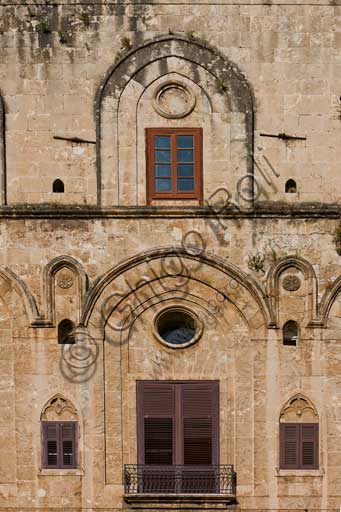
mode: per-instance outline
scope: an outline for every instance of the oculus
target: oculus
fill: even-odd
[[[173,348],[179,348],[186,347],[196,342],[202,334],[202,325],[198,317],[192,312],[186,309],[182,308],[171,307],[163,310],[155,318],[154,332],[159,341]]]
[[[175,119],[184,117],[190,114],[194,109],[196,101],[195,96],[192,90],[182,84],[182,83],[173,81],[169,83],[160,85],[155,92],[153,105],[156,112],[163,117],[168,118]]]

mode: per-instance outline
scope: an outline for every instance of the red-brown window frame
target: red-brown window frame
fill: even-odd
[[[285,422],[280,424],[280,469],[289,470],[310,470],[319,469],[319,423],[290,423]],[[304,427],[313,427],[314,436],[313,443],[313,458],[314,462],[311,464],[303,464],[303,444],[302,433]],[[296,462],[292,464],[287,464],[285,461],[286,439],[286,427],[296,428]]]
[[[202,128],[146,128],[146,146],[147,186],[147,201],[150,205],[151,200],[178,200],[195,199],[202,203],[203,187],[202,156],[202,148],[203,144],[202,137]],[[173,155],[176,155],[176,135],[194,135],[194,192],[178,192],[176,188],[177,172],[177,162]],[[154,184],[154,150],[155,152],[154,139],[154,135],[167,135],[171,136],[171,149],[172,153],[171,166],[171,172],[172,192],[156,192]]]
[[[42,421],[41,424],[42,448],[42,469],[76,469],[78,466],[78,421]],[[72,425],[72,435],[73,457],[73,464],[63,464],[63,441],[66,439],[63,439],[61,425]],[[57,459],[57,464],[53,465],[48,463],[48,449],[47,426],[49,425],[55,425],[57,429],[57,435],[55,439],[56,443]]]

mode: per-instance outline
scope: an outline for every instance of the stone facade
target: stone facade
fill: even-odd
[[[281,0],[240,2],[148,3],[70,2],[58,0],[39,4],[0,1],[0,247],[0,510],[80,510],[233,508],[242,511],[339,511],[341,500],[341,282],[340,176],[341,90],[341,5],[339,1],[293,0],[289,4]],[[219,380],[220,438],[220,464],[233,464],[237,474],[236,500],[230,504],[207,499],[130,501],[124,497],[123,464],[137,464],[136,380],[184,381]],[[145,128],[203,128],[203,200],[146,201]],[[318,470],[282,470],[279,464],[280,424],[304,422],[319,425]],[[76,470],[42,468],[41,421],[78,421],[78,461]],[[155,318],[164,307],[188,308],[203,327],[195,343],[185,348],[170,348],[155,336]],[[58,326],[64,318],[74,322],[73,344],[58,344]],[[290,320],[298,323],[298,339],[295,347],[283,344],[283,326]],[[55,179],[64,181],[64,193],[52,192]],[[288,179],[294,180],[297,189],[285,192]]]

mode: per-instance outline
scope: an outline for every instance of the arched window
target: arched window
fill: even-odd
[[[288,193],[297,193],[297,185],[295,181],[296,180],[290,179],[286,182],[285,187],[285,192]]]
[[[64,193],[64,184],[62,180],[58,179],[56,179],[53,183],[53,192],[56,193]]]
[[[284,326],[283,327],[283,345],[290,346],[296,346],[299,338],[299,330],[298,325],[295,321],[289,320],[291,321],[286,322]]]
[[[72,404],[65,398],[57,393],[44,407],[41,417],[42,445],[42,468],[49,469],[73,469],[77,468],[78,462],[78,451],[77,447],[78,443],[78,416],[76,411]]]
[[[63,319],[58,325],[58,344],[73,344],[75,341],[74,337],[74,333],[75,327],[73,322],[72,321],[68,319]]]
[[[289,400],[282,410],[280,417],[280,468],[300,470],[318,469],[319,465],[319,427],[317,411],[308,399],[300,395],[297,395]]]

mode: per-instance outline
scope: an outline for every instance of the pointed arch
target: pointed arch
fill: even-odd
[[[142,78],[147,75],[147,67],[168,58],[178,58],[184,61],[194,69],[202,69],[211,77],[210,79],[224,99],[229,111],[237,115],[242,114],[245,128],[245,158],[246,164],[245,171],[249,174],[253,172],[253,99],[253,95],[251,87],[244,75],[240,72],[237,66],[215,48],[196,38],[189,40],[182,35],[175,34],[155,38],[127,52],[120,60],[110,67],[96,94],[96,147],[97,169],[97,201],[99,205],[113,195],[114,186],[112,180],[114,163],[118,157],[117,139],[118,135],[118,111],[122,94],[127,87],[138,75]]]
[[[41,421],[48,421],[50,420],[55,421],[59,419],[64,419],[62,420],[70,419],[76,421],[80,418],[77,411],[73,404],[70,400],[60,393],[57,393],[51,398],[47,401],[42,409],[40,417]]]
[[[39,320],[40,317],[38,307],[35,299],[27,284],[8,267],[0,267],[0,277],[10,284],[22,300],[26,311],[29,322],[31,325],[35,325]]]
[[[53,259],[45,266],[43,276],[43,284],[44,310],[45,314],[44,316],[46,324],[53,325],[55,321],[55,309],[54,286],[54,277],[57,272],[63,268],[68,268],[73,273],[75,273],[77,277],[81,303],[82,303],[88,287],[88,277],[81,263],[71,256],[63,255]]]
[[[318,308],[318,315],[316,319],[313,323],[313,326],[327,328],[329,314],[334,302],[341,291],[341,275],[335,279],[330,288],[327,288],[322,298]]]
[[[276,316],[276,323],[278,326],[278,310],[279,288],[279,278],[283,272],[290,268],[294,268],[300,271],[303,275],[305,279],[309,281],[310,290],[308,296],[311,302],[311,317],[309,320],[309,325],[313,322],[317,315],[317,298],[318,288],[316,275],[313,267],[310,262],[303,258],[298,256],[287,256],[276,261],[269,270],[267,277],[266,283],[268,295],[270,299],[272,307],[272,310]]]
[[[319,423],[319,416],[317,410],[315,406],[311,400],[301,393],[297,393],[288,400],[286,402],[282,408],[279,417],[279,422],[304,422]]]
[[[220,289],[222,277],[227,278],[240,290],[240,294],[234,293],[235,302],[241,301],[239,309],[245,312],[248,308],[247,300],[254,305],[257,311],[253,311],[253,316],[258,318],[259,322],[263,322],[268,328],[275,325],[268,298],[259,284],[237,267],[228,263],[224,259],[212,254],[195,254],[187,252],[181,247],[168,247],[154,249],[150,251],[141,253],[117,265],[104,274],[89,290],[85,298],[80,324],[87,326],[93,311],[100,298],[109,284],[123,275],[127,275],[131,271],[140,276],[140,282],[135,286],[139,287],[141,282],[141,275],[145,285],[166,276],[153,273],[147,278],[144,273],[144,265],[159,261],[161,267],[166,258],[178,258],[182,266],[181,277],[185,279],[189,277],[195,280],[204,279],[208,286],[217,289],[218,293],[225,295],[227,291]],[[192,277],[185,269],[187,259],[189,263],[197,262],[203,268],[203,277],[199,277],[199,270]],[[131,283],[127,280],[130,285],[126,287],[128,295],[134,291]],[[208,281],[206,273],[209,269],[212,277]],[[231,284],[231,295],[235,288]],[[246,295],[242,300],[242,292]]]

